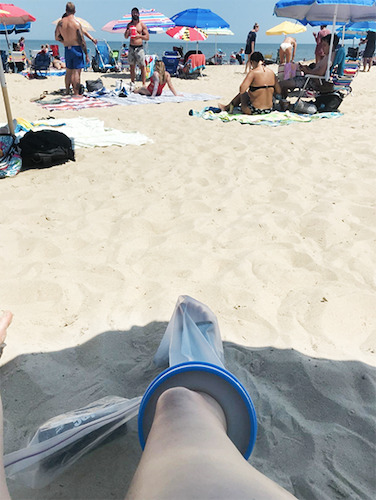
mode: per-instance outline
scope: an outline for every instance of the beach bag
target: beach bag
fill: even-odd
[[[281,81],[290,79],[295,77],[296,76],[300,75],[301,71],[298,71],[298,64],[289,62],[291,63],[280,64],[278,68],[278,80]]]
[[[62,164],[70,160],[75,161],[74,151],[71,139],[61,132],[53,130],[41,130],[35,132],[31,131],[27,132],[20,141],[19,146],[20,144],[22,163],[22,169],[39,168],[43,168],[52,166]]]
[[[317,97],[314,103],[319,113],[322,112],[328,112],[337,111],[343,99],[339,92],[332,92],[334,93],[329,93],[321,95]]]
[[[0,179],[6,177],[10,177],[16,175],[21,169],[21,162],[20,151],[16,142],[16,137],[10,134],[0,134]]]
[[[102,89],[104,85],[103,84],[102,80],[99,78],[96,80],[86,80],[86,87],[88,91],[88,92],[92,92],[97,91]]]

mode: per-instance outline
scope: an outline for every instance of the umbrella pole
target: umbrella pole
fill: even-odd
[[[6,40],[8,48],[9,51],[10,49],[10,43],[8,38],[8,34],[5,23],[3,23],[4,27]]]
[[[328,59],[326,72],[325,75],[325,81],[329,80],[330,74],[331,62],[332,62],[331,58],[333,46],[334,38],[336,23],[338,8],[338,3],[335,7],[333,21],[332,34],[330,44]]]
[[[217,34],[215,34],[215,62],[217,65]]]
[[[6,82],[5,79],[4,70],[2,62],[2,58],[0,56],[0,81],[2,89],[4,102],[5,106],[8,123],[9,131],[11,135],[14,135],[14,130],[12,117],[9,99]]]
[[[346,25],[343,26],[342,37],[342,46],[344,46],[345,34],[345,27]]]

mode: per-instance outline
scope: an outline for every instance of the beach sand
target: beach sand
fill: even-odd
[[[159,371],[151,362],[180,294],[189,295],[206,304],[217,316],[224,344],[227,368],[242,381],[254,401],[260,427],[250,463],[302,500],[374,499],[375,477],[375,244],[376,68],[369,73],[360,73],[353,82],[353,93],[341,103],[342,118],[272,128],[202,120],[187,113],[218,102],[127,106],[48,113],[29,99],[63,86],[62,77],[28,81],[20,75],[6,75],[13,115],[33,121],[50,116],[66,118],[80,116],[101,118],[109,128],[140,131],[155,142],[140,146],[77,149],[76,161],[44,170],[30,170],[0,181],[1,258],[2,262],[0,308],[15,314],[1,361],[1,390],[4,405],[6,454],[25,446],[28,439],[45,420],[112,394],[129,398],[140,396]],[[123,433],[86,456],[39,492],[9,480],[12,499],[122,500],[141,455],[135,418]],[[173,80],[178,91],[219,95],[224,103],[234,96],[244,76],[239,66],[207,67],[201,80]],[[100,75],[109,88],[119,75]],[[0,121],[6,122],[4,106],[0,105]],[[99,77],[87,72],[82,80]]]

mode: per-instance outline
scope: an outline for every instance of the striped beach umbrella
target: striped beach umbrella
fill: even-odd
[[[139,13],[140,15],[140,21],[144,23],[148,28],[161,28],[166,29],[174,27],[176,24],[163,14],[158,12],[153,9],[140,9]],[[129,22],[131,22],[132,18],[131,14],[127,14],[119,20],[115,21],[111,21],[101,28],[105,31],[114,33],[117,32],[124,33],[126,29]]]

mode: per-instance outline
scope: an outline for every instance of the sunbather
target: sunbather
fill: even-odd
[[[166,83],[171,91],[175,96],[179,95],[175,90],[171,81],[170,74],[166,70],[165,65],[163,61],[156,61],[155,64],[154,71],[149,84],[148,87],[142,87],[134,91],[134,93],[138,93],[144,95],[152,97],[160,96],[162,93]]]
[[[273,71],[265,66],[263,55],[259,52],[253,52],[250,57],[251,69],[240,86],[240,92],[227,105],[219,104],[219,108],[225,111],[232,113],[234,107],[240,106],[243,113],[248,115],[257,114],[269,114],[273,109],[273,95],[282,93],[277,79]]]

